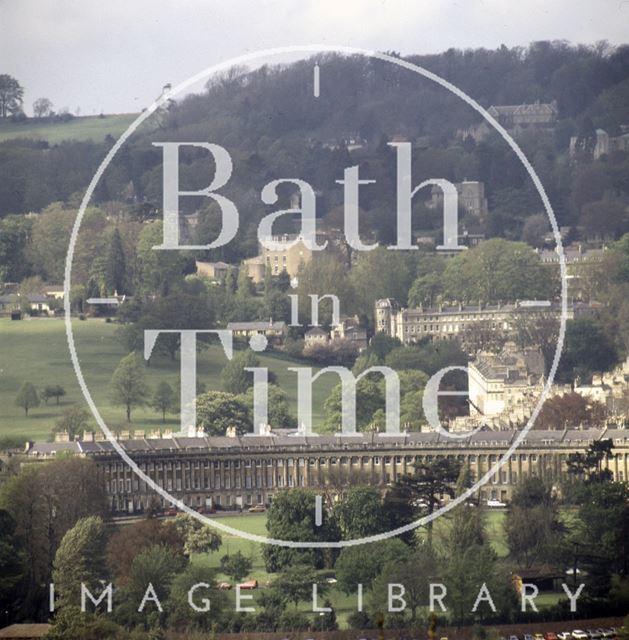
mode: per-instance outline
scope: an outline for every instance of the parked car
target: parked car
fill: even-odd
[[[511,635],[510,637],[509,635],[509,640],[519,640],[518,636],[516,635]]]
[[[557,633],[557,636],[558,640],[571,640],[572,636],[571,632],[567,631],[565,631]]]
[[[534,634],[534,640],[544,640],[544,634],[538,632]]]
[[[617,630],[614,628],[603,629],[603,638],[610,639],[616,638],[617,636]]]
[[[506,503],[500,501],[495,499],[490,499],[488,500],[487,501],[487,506],[491,508],[503,508],[507,506]]]
[[[523,640],[534,640],[533,636],[530,634],[524,634],[523,638],[525,639]]]
[[[572,636],[573,640],[589,640],[589,636],[588,635],[585,631],[581,630],[573,630],[572,632]]]
[[[257,504],[257,505],[252,506],[247,510],[252,513],[264,512],[266,509],[265,505],[261,504]]]
[[[543,636],[544,640],[558,640],[558,637],[556,633],[552,632],[546,632]]]
[[[218,588],[221,590],[230,590],[232,589],[232,585],[229,583],[225,582],[221,582],[218,584]]]
[[[258,581],[256,580],[249,580],[238,585],[241,591],[242,590],[248,590],[257,589],[258,587]]]
[[[164,511],[166,512],[164,512],[166,516],[176,516],[177,514],[177,509],[174,507],[169,507],[169,508]]]
[[[600,640],[602,637],[600,630],[596,629],[595,630],[589,629],[587,629],[586,632],[590,640]]]

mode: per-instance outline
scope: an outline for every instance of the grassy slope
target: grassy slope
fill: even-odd
[[[2,317],[0,321],[0,435],[20,435],[33,440],[47,439],[56,419],[67,405],[84,402],[71,363],[62,319],[36,319],[14,322]],[[109,399],[109,383],[112,373],[125,352],[115,335],[116,325],[97,320],[73,322],[77,351],[87,385],[102,416],[111,428],[124,423],[124,411],[122,407],[112,405]],[[50,384],[61,384],[68,393],[57,407],[54,400],[30,411],[28,418],[14,403],[17,392],[23,381],[30,381],[39,389]],[[220,389],[220,372],[225,360],[219,345],[213,345],[199,354],[198,377],[210,389]],[[276,374],[280,385],[288,394],[294,414],[296,414],[296,375],[286,369],[293,365],[290,361],[262,355],[261,362]],[[179,383],[179,362],[160,357],[147,369],[148,383],[153,388],[163,379],[176,387]],[[336,381],[332,374],[325,376],[315,384],[313,398],[313,420],[315,427],[323,420],[323,403]],[[136,409],[132,414],[133,426],[150,429],[162,426],[161,415],[147,407]],[[178,415],[167,415],[166,427],[178,429]]]
[[[25,138],[45,140],[52,144],[60,143],[65,140],[74,140],[78,141],[91,140],[101,142],[108,133],[117,139],[138,115],[136,114],[119,114],[117,115],[108,115],[103,118],[96,116],[77,117],[68,122],[41,122],[35,119],[31,119],[23,123],[5,122],[0,122],[0,142],[17,138]]]

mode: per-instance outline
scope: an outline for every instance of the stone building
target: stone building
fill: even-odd
[[[414,463],[428,462],[440,457],[456,459],[469,465],[473,478],[480,479],[500,458],[505,456],[518,435],[519,431],[481,431],[456,441],[434,432],[410,432],[395,436],[364,433],[353,436],[320,435],[316,436],[285,435],[144,439],[120,441],[122,447],[145,474],[161,487],[192,508],[208,507],[235,509],[256,504],[269,504],[276,492],[288,487],[307,487],[317,490],[335,491],[352,483],[363,483],[385,488],[402,475],[410,473]],[[567,475],[566,459],[570,453],[583,451],[597,439],[611,439],[615,446],[613,459],[604,462],[616,480],[626,481],[629,470],[629,430],[568,429],[561,431],[530,431],[506,462],[479,491],[481,502],[488,499],[509,500],[515,486],[525,478],[535,476],[559,481]],[[131,471],[109,442],[32,443],[26,455],[27,461],[47,460],[62,452],[94,459],[106,488],[111,511],[132,513],[144,510],[155,495],[153,489]]]
[[[629,152],[629,125],[623,125],[619,136],[611,136],[603,129],[596,129],[593,144],[588,150],[593,158],[596,160],[614,151]],[[570,139],[569,151],[571,156],[575,156],[579,151],[583,151],[583,140],[576,136],[572,136]]]
[[[422,307],[410,309],[402,308],[396,300],[389,298],[377,300],[375,304],[375,330],[400,339],[403,344],[411,344],[427,337],[433,340],[441,340],[454,339],[471,324],[488,321],[495,330],[508,330],[513,316],[519,309],[518,304],[494,305],[462,305],[441,305],[431,308]]]
[[[522,314],[539,312],[540,308],[545,311],[560,316],[560,306],[554,303],[549,306],[537,307],[518,301],[514,303],[491,305],[481,303],[474,305],[455,304],[451,305],[441,304],[435,307],[403,308],[394,298],[384,298],[375,301],[375,331],[384,333],[391,337],[396,337],[406,345],[418,342],[425,337],[434,340],[453,340],[467,329],[481,322],[493,330],[509,333],[514,329],[515,319]],[[596,313],[600,305],[595,303],[574,302],[568,305],[568,319],[590,316]]]
[[[480,221],[485,221],[488,214],[488,208],[487,199],[485,193],[484,183],[479,181],[470,181],[466,180],[454,184],[458,195],[458,202],[468,213],[476,218]],[[439,187],[433,187],[431,191],[431,198],[428,202],[427,206],[432,209],[439,209],[443,207],[443,190]]]
[[[534,103],[529,104],[511,105],[493,105],[488,108],[488,113],[492,116],[504,127],[508,129],[512,129],[523,128],[531,126],[536,127],[545,127],[554,124],[558,116],[558,106],[556,100],[549,103],[541,103],[539,100]]]
[[[490,421],[494,419],[507,423],[523,424],[530,416],[542,393],[544,382],[544,360],[538,349],[516,350],[514,343],[508,343],[500,354],[484,353],[479,354],[474,361],[468,364],[468,388],[471,416],[480,416]]]
[[[270,240],[280,245],[275,249],[269,249],[263,246],[260,247],[260,255],[244,261],[249,276],[255,284],[263,281],[266,271],[270,270],[272,275],[277,276],[283,271],[287,272],[291,278],[296,276],[301,265],[306,264],[312,259],[312,250],[306,246],[302,236],[285,234],[280,236],[273,236]]]

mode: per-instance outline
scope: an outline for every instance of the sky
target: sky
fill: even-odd
[[[165,83],[176,85],[209,66],[240,55],[278,46],[319,44],[352,46],[381,51],[397,51],[403,55],[436,53],[452,47],[465,48],[526,45],[534,40],[567,40],[574,43],[592,44],[603,39],[613,44],[629,43],[629,0],[214,0],[0,0],[0,72],[15,76],[25,89],[24,109],[30,116],[34,99],[48,97],[57,111],[65,108],[83,115],[138,112],[156,99]]]

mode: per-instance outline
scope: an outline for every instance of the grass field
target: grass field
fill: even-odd
[[[219,571],[220,558],[224,555],[240,552],[252,560],[253,568],[247,579],[256,579],[262,589],[270,585],[276,576],[266,572],[262,555],[262,545],[236,536],[221,533],[223,543],[219,551],[214,553],[194,556],[193,561],[216,572],[217,581],[233,582]],[[499,556],[503,557],[508,553],[504,536],[503,525],[506,510],[487,510],[485,514],[485,522],[488,539]],[[261,535],[267,535],[266,526],[266,514],[221,516],[221,522],[237,529]],[[356,594],[347,595],[332,585],[326,596],[333,603],[340,626],[345,628],[348,615],[356,610]],[[435,545],[439,548],[450,526],[451,518],[444,516],[435,521]],[[553,606],[562,598],[562,594],[553,592],[542,592],[536,599],[537,607],[542,608]],[[299,604],[299,609],[305,612],[311,611],[311,602],[303,602]],[[257,592],[253,592],[254,600],[246,602],[246,606],[255,606]],[[424,536],[425,532],[420,530],[419,535]],[[232,599],[235,594],[230,591]]]
[[[31,119],[21,123],[17,122],[0,122],[0,142],[17,138],[25,138],[41,140],[54,144],[67,140],[83,141],[90,140],[100,142],[109,134],[117,139],[138,115],[136,114],[117,114],[117,115],[76,117],[68,122],[50,122]]]
[[[29,319],[16,322],[2,317],[0,321],[0,436],[14,435],[33,440],[47,439],[58,416],[72,403],[86,406],[71,364],[63,321],[59,319]],[[124,409],[111,403],[109,396],[109,382],[114,369],[126,352],[115,335],[116,325],[95,319],[73,322],[77,352],[85,380],[97,406],[108,426],[115,428],[125,423]],[[58,407],[53,400],[29,411],[28,418],[14,402],[21,384],[30,380],[40,391],[45,385],[60,384],[68,392]],[[200,353],[198,359],[198,379],[209,389],[220,389],[220,372],[226,361],[220,345],[212,345]],[[296,374],[287,370],[295,364],[288,360],[261,354],[261,363],[276,374],[279,386],[286,391],[294,414],[296,414]],[[179,384],[179,360],[174,362],[164,357],[157,357],[146,370],[149,385],[153,388],[164,379],[176,388]],[[159,414],[148,406],[132,411],[132,426],[143,429],[153,429],[163,426],[178,430],[178,414],[168,415],[164,425]],[[323,422],[323,404],[336,380],[334,375],[330,374],[315,382],[313,396],[313,423],[315,427]]]

